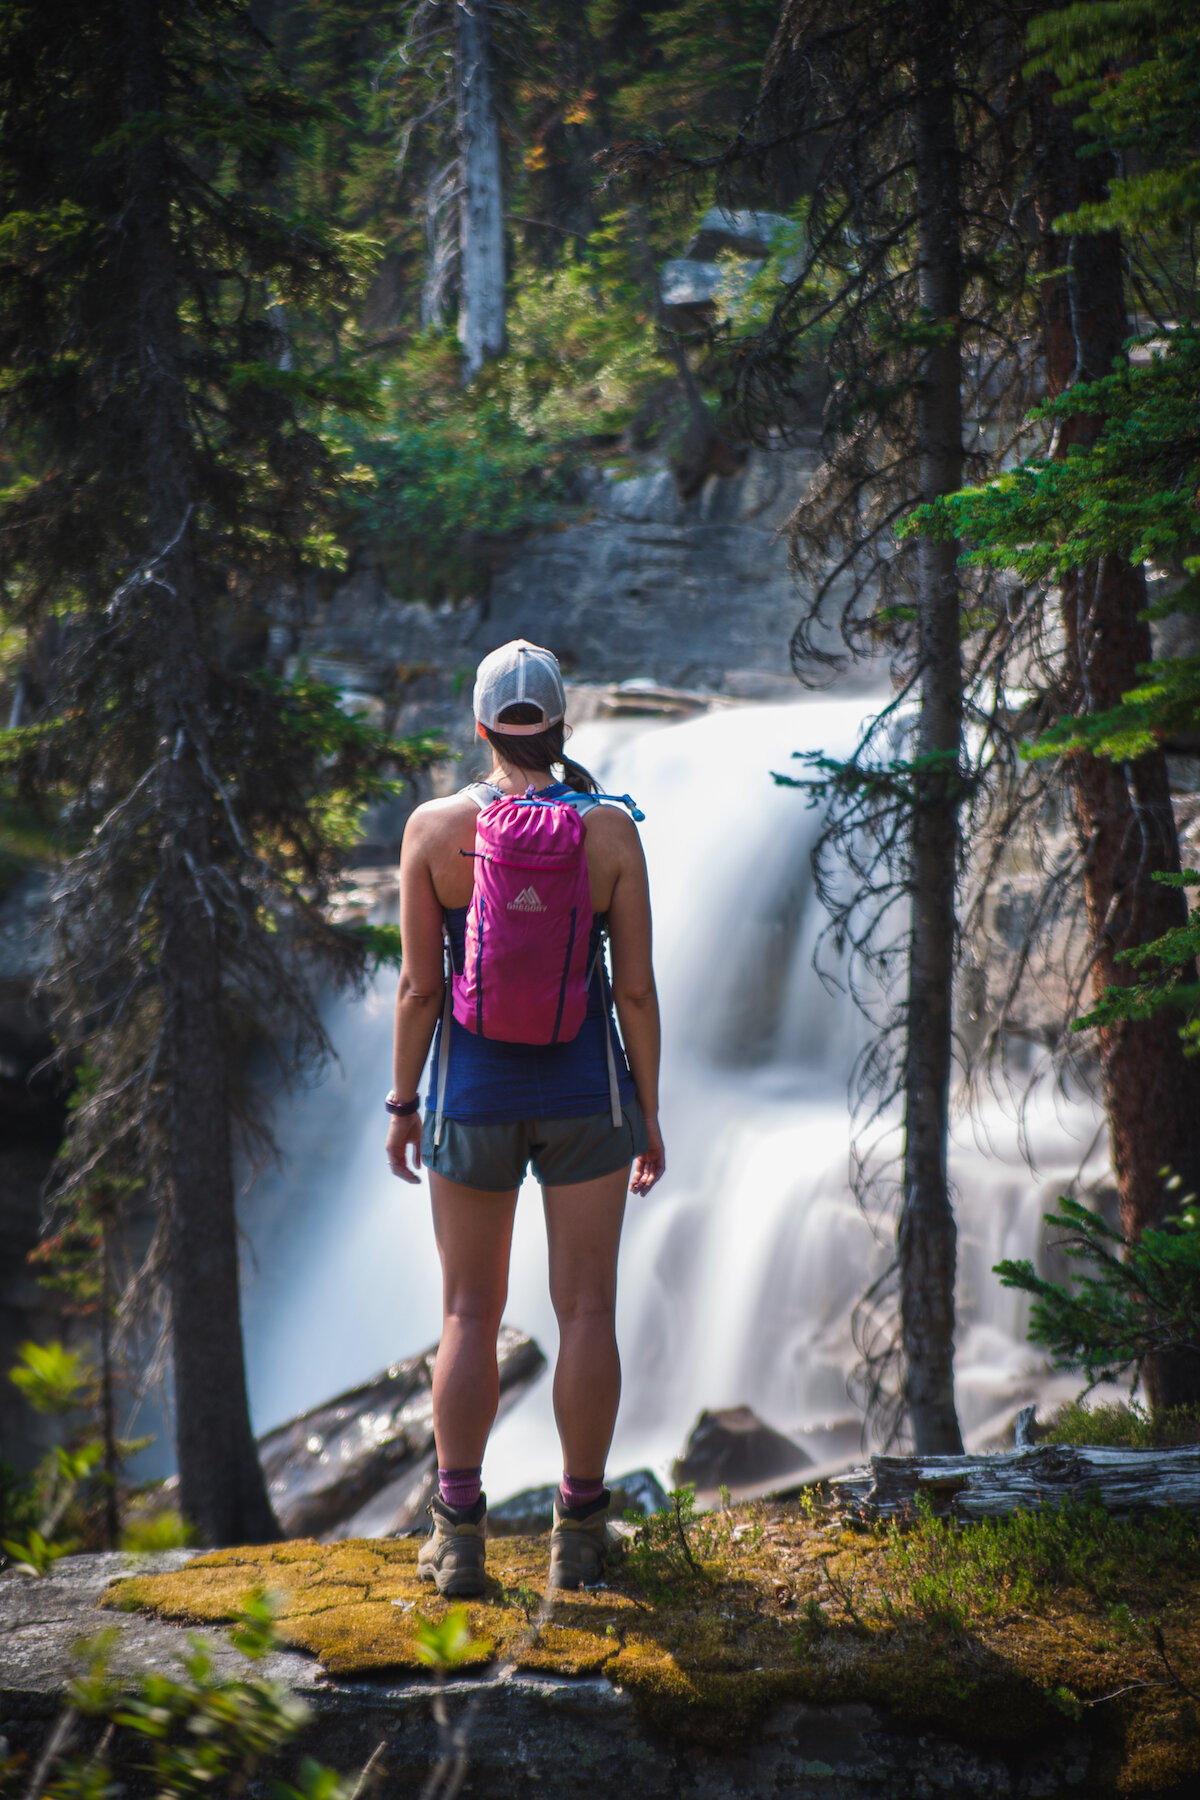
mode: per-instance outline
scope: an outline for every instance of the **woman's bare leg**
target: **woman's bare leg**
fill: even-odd
[[[628,1166],[609,1175],[583,1183],[545,1187],[545,1207],[549,1245],[550,1291],[560,1330],[560,1345],[553,1390],[555,1415],[562,1447],[564,1471],[583,1482],[602,1478],[620,1398],[621,1374],[614,1324],[618,1248],[630,1173]]]
[[[480,1465],[500,1398],[496,1343],[507,1294],[510,1248],[517,1193],[478,1190],[458,1184],[430,1170],[433,1221],[443,1272],[443,1330],[433,1373],[433,1418],[439,1465],[444,1469],[471,1469]]]

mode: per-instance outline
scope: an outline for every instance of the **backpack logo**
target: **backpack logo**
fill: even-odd
[[[507,910],[516,910],[532,912],[541,912],[547,910],[533,886],[529,885],[512,900],[508,902]]]

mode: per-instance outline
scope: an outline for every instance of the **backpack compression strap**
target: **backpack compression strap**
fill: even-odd
[[[444,1106],[449,1057],[450,1027],[453,998],[453,975],[448,939],[444,939],[444,967],[445,1001],[441,1023],[437,1076],[437,1101],[434,1144],[440,1146],[442,1140],[444,1117]]]
[[[623,1118],[613,1042],[614,1026],[604,952],[605,937],[602,932],[588,980],[589,988],[592,977],[599,969],[611,1114],[614,1128],[620,1128]]]
[[[446,937],[444,955],[445,1001],[441,1024],[437,1076],[437,1100],[434,1143],[439,1147],[442,1140],[444,1119],[444,1106],[448,1068],[450,1040],[450,1023],[453,999],[453,968]],[[482,780],[468,785],[461,792],[471,799],[481,811],[494,801],[504,797],[503,792],[492,784]]]

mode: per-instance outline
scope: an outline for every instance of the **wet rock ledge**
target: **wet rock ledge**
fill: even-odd
[[[611,1665],[624,1659],[637,1675],[636,1623],[654,1637],[654,1609],[625,1596],[616,1633],[598,1633],[592,1659],[568,1642],[623,1604],[617,1593],[564,1598],[538,1628],[525,1579],[545,1560],[545,1540],[503,1540],[497,1545],[500,1594],[471,1609],[473,1628],[492,1629],[506,1604],[525,1651],[497,1642],[498,1658],[443,1688],[452,1722],[464,1728],[470,1767],[462,1793],[478,1800],[577,1800],[582,1786],[592,1800],[719,1800],[764,1795],[831,1800],[919,1800],[941,1794],[1002,1800],[1114,1791],[1099,1781],[1091,1734],[1065,1718],[1047,1734],[1044,1718],[1031,1720],[1030,1749],[967,1747],[947,1731],[908,1729],[886,1706],[838,1697],[836,1680],[824,1702],[785,1697],[764,1705],[763,1668],[715,1669],[691,1694],[659,1682],[644,1656],[641,1685],[625,1686]],[[285,1777],[305,1753],[343,1770],[359,1769],[382,1744],[383,1795],[418,1794],[440,1752],[429,1680],[403,1670],[403,1642],[416,1606],[436,1615],[440,1603],[416,1586],[413,1543],[317,1545],[310,1542],[197,1558],[178,1551],[137,1559],[116,1555],[66,1557],[40,1580],[10,1572],[0,1577],[0,1735],[35,1757],[59,1709],[79,1639],[114,1630],[113,1673],[171,1665],[203,1616],[217,1617],[248,1578],[296,1577],[291,1616],[287,1588],[282,1588],[284,1634],[321,1645],[321,1661],[292,1648],[274,1655],[255,1673],[285,1683],[309,1703],[311,1720],[278,1772]],[[220,1625],[204,1628],[225,1674],[246,1670]],[[353,1602],[376,1615],[365,1638],[355,1635]],[[113,1601],[158,1604],[158,1615],[111,1610]],[[321,1581],[299,1583],[300,1572],[321,1557]],[[777,1635],[779,1619],[759,1620],[758,1637]],[[190,1612],[191,1626],[160,1614]],[[361,1585],[370,1557],[376,1585]],[[747,1713],[738,1702],[742,1688],[754,1703]],[[702,1688],[712,1704],[693,1704]],[[373,1642],[381,1666],[371,1672]]]

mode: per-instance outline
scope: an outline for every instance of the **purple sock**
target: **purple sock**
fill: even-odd
[[[561,1498],[565,1509],[570,1510],[589,1504],[601,1498],[604,1491],[603,1479],[590,1479],[574,1478],[564,1472],[560,1487]]]
[[[481,1467],[468,1469],[451,1470],[439,1468],[438,1473],[439,1492],[443,1501],[456,1511],[471,1511],[481,1496]]]

